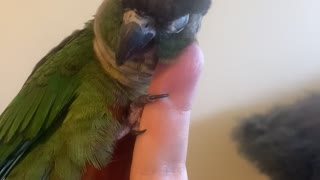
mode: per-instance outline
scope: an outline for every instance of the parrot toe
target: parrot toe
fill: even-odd
[[[154,95],[146,94],[148,95],[144,95],[140,96],[135,100],[131,103],[130,108],[129,118],[129,122],[131,125],[130,131],[132,135],[136,135],[134,136],[140,135],[146,132],[146,129],[142,130],[140,130],[140,121],[143,110],[145,105],[149,103],[151,103],[155,101],[164,98],[166,98],[170,95],[168,94],[162,94]]]

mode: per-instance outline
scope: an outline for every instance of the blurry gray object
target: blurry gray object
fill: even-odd
[[[254,163],[261,172],[267,175],[273,180],[320,180],[320,96],[312,96],[287,106],[275,108],[269,113],[262,115],[255,115],[244,120],[239,126],[234,129],[233,136],[234,140],[237,142],[240,153]]]

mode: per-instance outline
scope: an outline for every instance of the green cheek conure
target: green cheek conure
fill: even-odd
[[[115,143],[124,135],[130,133],[139,134],[145,131],[139,129],[139,120],[144,104],[168,96],[167,94],[147,95],[147,90],[155,68],[158,62],[168,63],[185,48],[196,40],[195,36],[200,28],[201,20],[210,7],[211,0],[104,0],[93,20],[89,21],[83,29],[76,31],[48,53],[36,66],[18,94],[0,116],[0,179],[13,180],[76,180],[81,179],[88,165],[98,169],[106,166],[111,160]]]

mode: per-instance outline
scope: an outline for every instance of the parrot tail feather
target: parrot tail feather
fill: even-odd
[[[15,166],[24,156],[31,146],[32,145],[32,141],[28,141],[23,144],[14,152],[1,164],[0,165],[0,180],[6,179],[9,174]]]

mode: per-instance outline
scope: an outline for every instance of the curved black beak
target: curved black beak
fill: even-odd
[[[121,66],[136,53],[141,52],[152,40],[155,36],[155,28],[153,27],[153,23],[151,18],[147,18],[139,16],[135,11],[129,11],[125,13],[124,18],[124,22],[120,30],[118,46],[116,53],[116,65]]]

